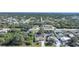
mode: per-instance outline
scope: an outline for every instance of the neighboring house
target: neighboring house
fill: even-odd
[[[43,29],[46,30],[50,30],[48,31],[52,30],[56,30],[54,29],[56,28],[51,25],[43,25]]]
[[[0,29],[0,34],[4,34],[8,32],[10,29],[4,28],[2,29]]]
[[[19,24],[19,23],[16,18],[10,17],[8,19],[7,17],[7,22],[11,24]]]
[[[32,26],[34,27],[30,29],[26,32],[31,32],[29,31],[36,33],[40,30],[40,27],[36,25],[34,26]]]

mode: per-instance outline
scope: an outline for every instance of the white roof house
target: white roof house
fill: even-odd
[[[54,29],[56,28],[51,25],[43,25],[43,29],[46,30],[56,30]]]
[[[36,25],[32,28],[28,30],[32,31],[37,32],[40,30],[40,27]]]
[[[66,37],[65,36],[60,38],[62,39],[60,40],[65,41],[70,40],[72,38]]]
[[[76,37],[72,34],[69,34],[70,37]]]
[[[32,32],[30,31],[34,32],[38,32],[40,29],[40,27],[36,25],[35,26],[27,31],[27,33]]]
[[[2,29],[0,29],[0,34],[2,34],[6,33],[11,29],[4,28]]]

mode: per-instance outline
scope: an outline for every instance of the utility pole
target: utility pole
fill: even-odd
[[[41,42],[41,46],[44,47],[45,45],[45,39],[43,26],[44,25],[43,22],[43,18],[41,16],[41,23],[40,30],[42,37]]]

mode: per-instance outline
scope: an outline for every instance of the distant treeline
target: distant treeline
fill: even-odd
[[[50,12],[45,12],[47,13],[43,12],[0,12],[0,15],[3,16],[7,15],[10,16],[16,16],[14,15],[21,16],[71,16],[75,15],[79,16],[79,13],[68,13],[60,12],[62,13]]]

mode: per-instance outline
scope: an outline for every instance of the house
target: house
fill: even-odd
[[[4,34],[8,32],[10,29],[5,28],[1,28],[3,29],[0,29],[0,34]]]
[[[51,25],[43,25],[43,29],[46,30],[50,31],[51,30],[55,30],[56,28]]]

